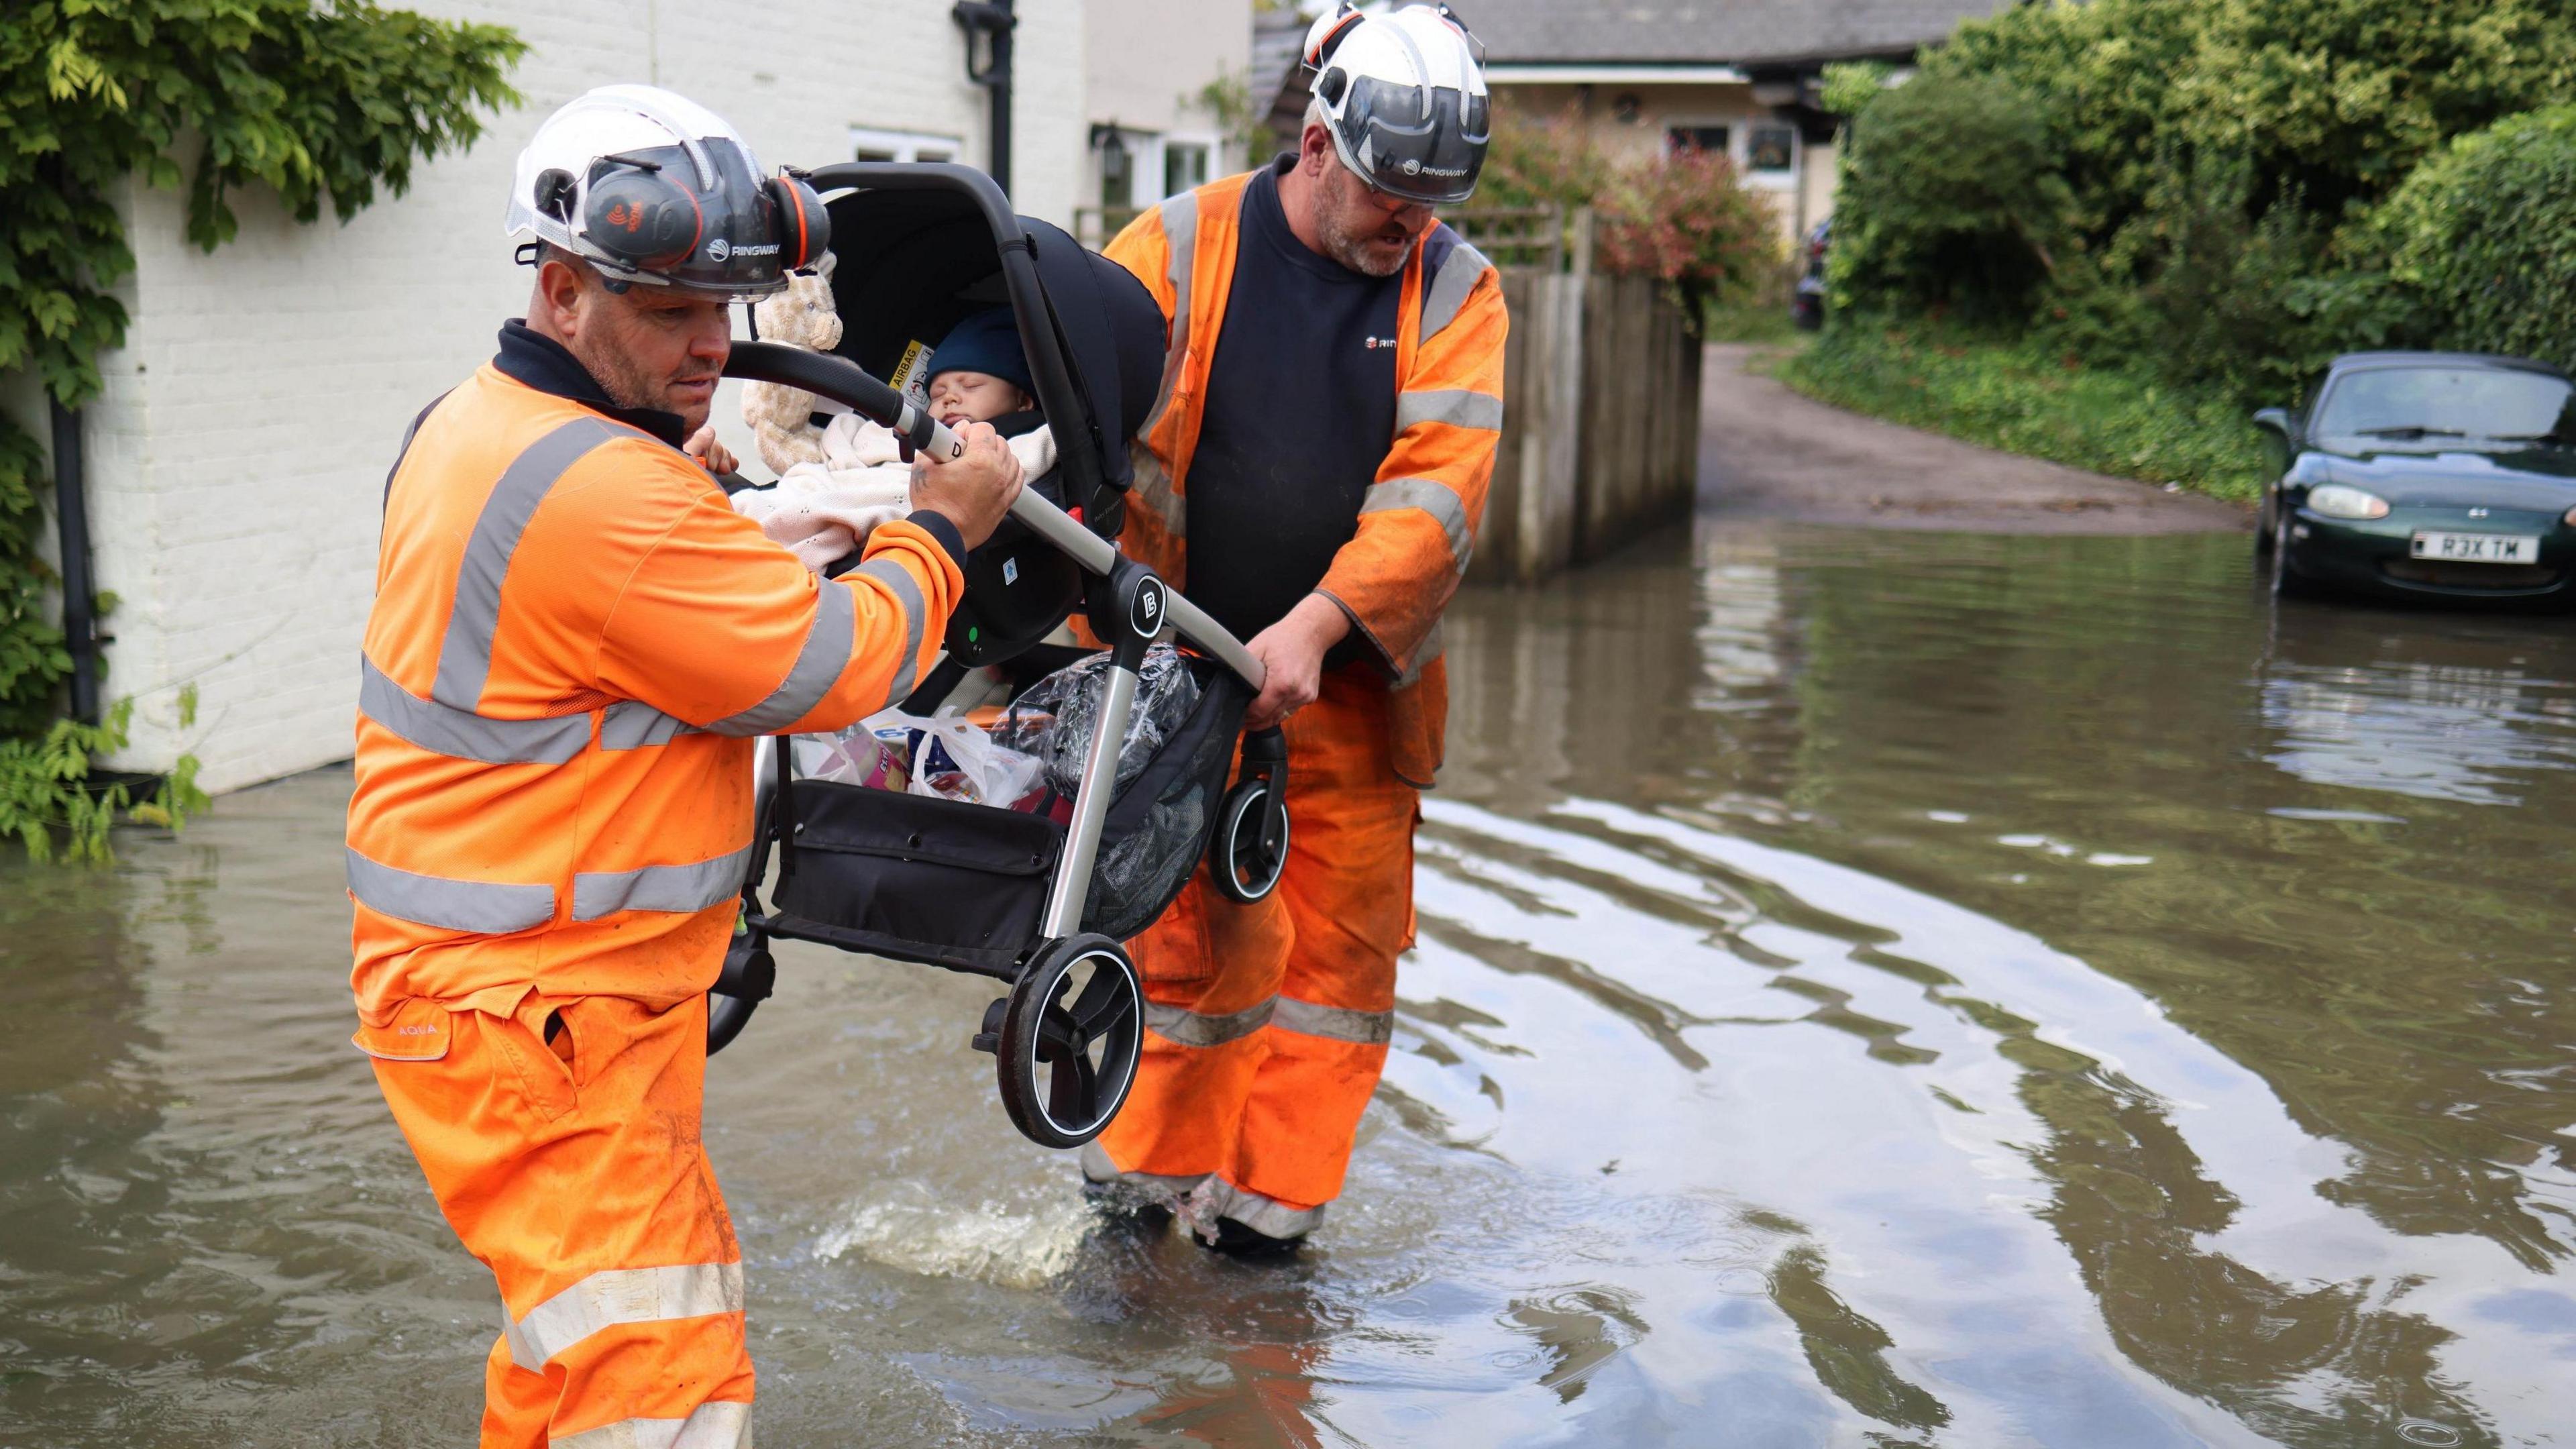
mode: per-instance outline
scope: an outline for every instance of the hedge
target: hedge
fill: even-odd
[[[2576,107],[2558,107],[2516,117],[2458,140],[2417,169],[2375,218],[2376,237],[2385,251],[2389,278],[2413,308],[2421,335],[2444,348],[2516,354],[2576,367]]]

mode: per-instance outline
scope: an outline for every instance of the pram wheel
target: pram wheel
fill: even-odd
[[[1049,1148],[1075,1148],[1093,1139],[1116,1116],[1134,1081],[1141,1046],[1144,1002],[1136,974],[1123,948],[1107,937],[1087,933],[1044,944],[1035,951],[1007,997],[993,1002],[974,1046],[996,1052],[998,1089],[1010,1121],[1029,1139]]]
[[[1275,728],[1249,734],[1242,743],[1240,780],[1224,796],[1209,851],[1211,876],[1220,896],[1239,904],[1252,904],[1274,891],[1284,871],[1290,846],[1290,824],[1284,803],[1286,753],[1283,734]]]

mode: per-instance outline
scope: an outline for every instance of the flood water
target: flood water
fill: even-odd
[[[2576,652],[2560,622],[2266,605],[2238,537],[2018,538],[1706,526],[1540,592],[1469,594],[1452,615],[1457,737],[1421,838],[1419,949],[1404,968],[1395,1048],[1343,1201],[1301,1262],[1257,1267],[1095,1225],[1073,1194],[1071,1161],[1015,1137],[967,1040],[989,991],[977,982],[805,948],[784,953],[781,993],[711,1070],[709,1142],[744,1233],[764,1444],[1668,1444],[1767,1446],[2535,1445],[2576,1443],[2576,916],[2567,825],[2576,800]],[[347,1037],[338,770],[230,797],[178,842],[129,832],[113,874],[5,868],[0,892],[0,1444],[19,1446],[465,1444],[498,1311],[490,1281],[451,1241]]]

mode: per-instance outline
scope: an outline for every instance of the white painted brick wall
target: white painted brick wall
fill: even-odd
[[[1089,0],[1091,24],[1086,55],[1090,119],[1146,131],[1215,130],[1215,119],[1193,103],[1196,92],[1223,74],[1248,75],[1252,29],[1252,0],[1194,0],[1176,5],[1164,0]]]
[[[654,79],[708,105],[743,129],[766,166],[844,160],[851,125],[892,126],[966,136],[971,158],[985,156],[985,93],[965,81],[963,44],[946,0],[775,0],[760,7],[703,0],[561,0],[545,8],[456,0],[414,0],[422,11],[513,25],[532,48],[512,78],[526,104],[493,120],[480,146],[421,169],[407,197],[381,200],[349,222],[295,226],[264,191],[237,196],[241,235],[211,256],[183,243],[183,198],[135,185],[122,198],[139,267],[123,289],[134,319],[127,347],[103,360],[106,394],[86,412],[90,501],[100,586],[119,595],[105,696],[138,697],[136,740],[118,766],[155,770],[193,749],[209,789],[232,789],[349,755],[360,639],[373,589],[381,478],[412,414],[487,358],[500,320],[523,311],[528,274],[512,266],[499,221],[516,150],[552,108],[598,83]],[[1084,0],[1021,0],[1014,157],[1019,204],[1034,215],[1069,222],[1084,158]],[[177,689],[193,680],[202,700],[195,728],[178,728]],[[748,457],[730,389],[715,411]]]

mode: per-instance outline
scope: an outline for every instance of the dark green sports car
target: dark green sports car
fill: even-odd
[[[2266,408],[2253,419],[2279,442],[2281,471],[2262,500],[2255,547],[2268,558],[2275,595],[2306,595],[2335,590],[2425,600],[2576,604],[2576,384],[2553,366],[2518,358],[2452,353],[2384,352],[2345,355],[2331,363],[2304,414]]]

